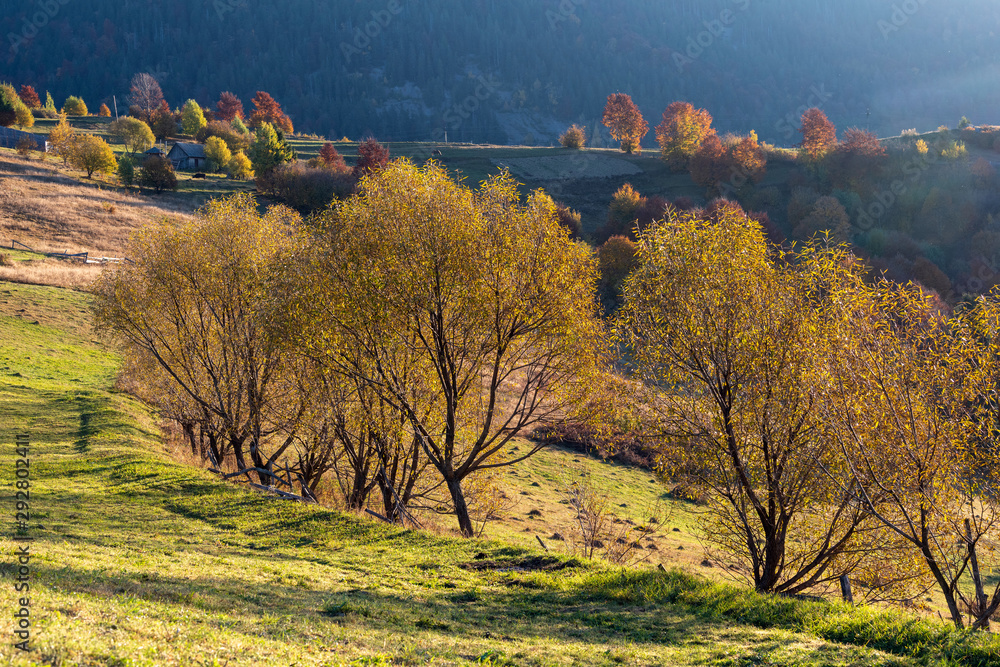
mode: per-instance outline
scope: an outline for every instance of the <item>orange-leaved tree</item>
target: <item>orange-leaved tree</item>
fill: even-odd
[[[711,126],[712,118],[708,111],[694,108],[690,103],[678,101],[672,103],[664,110],[661,123],[656,127],[656,134],[663,159],[680,168],[684,167],[700,147],[706,138],[715,133]]]
[[[603,124],[608,127],[613,138],[621,143],[622,150],[627,153],[641,153],[641,140],[648,132],[649,127],[638,108],[628,94],[620,93],[609,95],[603,115]]]
[[[287,134],[291,134],[293,130],[291,119],[284,113],[279,104],[268,92],[258,91],[252,101],[255,107],[250,119],[250,125],[254,128],[265,122],[269,123],[277,129]]]
[[[821,158],[836,147],[837,142],[836,127],[819,108],[814,107],[805,111],[801,119],[802,124],[799,131],[803,134],[803,139],[800,145],[803,153],[807,159],[813,162]]]

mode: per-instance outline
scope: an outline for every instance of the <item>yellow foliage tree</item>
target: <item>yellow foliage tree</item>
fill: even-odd
[[[117,162],[110,146],[101,138],[94,135],[86,134],[76,138],[72,145],[69,158],[70,164],[82,170],[87,172],[87,178],[91,178],[94,172],[105,173],[113,173],[117,167]]]
[[[60,115],[60,119],[56,126],[51,130],[47,140],[51,148],[51,152],[63,159],[64,166],[68,164],[68,161],[72,153],[72,146],[75,139],[75,130],[69,125],[65,115]]]
[[[810,295],[823,294],[813,286],[834,262],[820,263],[812,257],[786,258],[772,255],[761,227],[734,208],[721,208],[711,221],[693,213],[676,214],[645,229],[638,241],[639,266],[626,281],[616,329],[638,376],[651,386],[672,388],[650,400],[658,411],[668,472],[711,498],[704,533],[721,558],[762,592],[796,593],[835,579],[855,566],[871,520],[857,503],[843,495],[827,473],[839,465],[838,451],[828,439],[820,404],[813,397],[824,383],[823,368],[827,343],[833,333]]]
[[[206,139],[204,152],[210,162],[212,171],[216,171],[226,169],[233,158],[232,154],[224,140],[215,136]]]
[[[357,195],[337,204],[320,218],[327,244],[298,294],[306,349],[330,369],[370,389],[399,412],[448,491],[463,535],[475,534],[462,483],[474,472],[515,464],[531,456],[540,447],[528,447],[526,452],[509,454],[509,443],[522,429],[561,418],[580,401],[597,367],[602,337],[596,310],[596,266],[590,249],[571,240],[558,221],[552,199],[537,193],[522,202],[515,181],[505,174],[489,179],[476,192],[450,179],[444,170],[432,163],[420,168],[400,159],[362,178]]]

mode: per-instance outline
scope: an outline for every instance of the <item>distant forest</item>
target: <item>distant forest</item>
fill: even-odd
[[[585,123],[593,134],[608,93],[629,92],[654,126],[667,104],[679,98],[711,110],[720,131],[757,131],[762,140],[789,146],[800,138],[791,128],[804,106],[819,105],[839,128],[858,126],[888,137],[913,126],[922,131],[955,124],[963,114],[976,124],[1000,121],[1000,71],[995,56],[1000,46],[1000,4],[989,0],[930,2],[926,0],[439,0],[283,0],[43,0],[17,4],[8,0],[0,21],[5,36],[3,78],[50,91],[59,105],[69,95],[80,95],[94,108],[118,95],[119,111],[133,73],[154,73],[174,107],[191,96],[207,107],[226,89],[248,101],[258,89],[270,92],[291,116],[298,131],[356,138],[369,134],[385,140],[431,140],[447,129],[449,141],[549,144],[569,122]],[[642,143],[651,147],[656,141],[651,132]]]

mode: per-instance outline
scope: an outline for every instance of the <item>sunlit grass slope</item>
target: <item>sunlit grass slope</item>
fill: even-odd
[[[117,358],[93,339],[88,325],[85,293],[0,282],[0,420],[5,485],[12,486],[15,433],[31,435],[32,515],[31,652],[14,650],[11,631],[15,598],[11,578],[13,504],[8,495],[3,541],[5,578],[0,595],[3,617],[0,665],[275,665],[397,664],[586,665],[937,665],[946,655],[965,664],[991,664],[997,649],[912,618],[816,603],[768,598],[685,574],[615,569],[499,542],[467,541],[390,527],[325,509],[266,498],[216,480],[210,474],[170,461],[160,440],[156,419],[139,403],[112,390]],[[544,481],[553,460],[521,470]]]

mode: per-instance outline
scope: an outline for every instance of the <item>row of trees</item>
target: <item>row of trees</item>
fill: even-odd
[[[938,587],[958,628],[968,611],[976,628],[988,627],[990,615],[1000,606],[1000,584],[987,596],[976,559],[993,560],[999,534],[996,431],[1000,362],[1000,302],[984,298],[950,318],[920,288],[881,281],[869,283],[863,266],[842,247],[815,243],[787,255],[770,248],[762,229],[733,206],[709,219],[696,213],[674,214],[639,233],[638,267],[623,285],[624,304],[614,325],[631,369],[649,390],[644,400],[661,438],[664,471],[709,494],[711,505],[705,535],[730,565],[763,592],[798,593],[847,574],[878,599],[914,598],[926,584]]]
[[[132,262],[104,274],[95,289],[98,326],[121,339],[143,395],[181,423],[193,446],[218,466],[230,461],[238,471],[270,487],[277,464],[288,458],[308,498],[326,474],[335,478],[350,507],[362,508],[378,493],[387,517],[395,520],[413,503],[450,504],[465,536],[475,532],[465,490],[474,474],[521,461],[533,452],[510,454],[509,441],[525,429],[560,416],[580,404],[598,366],[602,335],[594,300],[595,264],[587,248],[570,240],[556,218],[553,200],[538,192],[522,202],[513,179],[500,175],[474,191],[451,180],[441,168],[397,161],[361,177],[358,193],[308,221],[278,205],[261,216],[252,197],[243,195],[209,204],[198,221],[181,227],[161,226],[139,232],[129,251]]]
[[[849,576],[869,599],[910,600],[933,586],[942,592],[954,624],[983,628],[1000,604],[1000,584],[987,594],[978,563],[992,566],[998,541],[996,415],[1000,399],[1000,300],[983,298],[951,316],[918,287],[870,280],[864,266],[842,246],[819,241],[787,253],[770,244],[762,227],[733,204],[720,203],[704,211],[672,209],[628,238],[609,239],[597,260],[588,246],[570,239],[552,199],[538,191],[523,202],[509,176],[495,177],[472,191],[432,164],[419,168],[401,159],[362,175],[356,193],[308,220],[278,205],[261,215],[249,194],[212,202],[196,222],[141,231],[128,252],[135,261],[105,272],[95,288],[97,325],[122,341],[137,392],[179,422],[192,448],[220,471],[274,487],[278,467],[289,466],[308,499],[327,478],[353,509],[377,503],[390,521],[408,516],[408,506],[450,506],[464,535],[475,533],[467,491],[485,471],[525,460],[538,446],[514,454],[510,440],[537,425],[592,416],[600,388],[614,383],[617,406],[635,408],[628,421],[659,446],[661,472],[710,498],[705,535],[721,560],[763,592],[797,594]],[[597,305],[598,269],[618,274],[621,308],[611,323],[627,380],[613,380]]]

